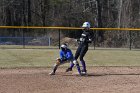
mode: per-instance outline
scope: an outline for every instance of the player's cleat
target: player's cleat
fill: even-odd
[[[83,75],[87,75],[87,70],[85,71],[82,70],[81,73]]]
[[[80,73],[80,76],[87,76],[87,73]]]
[[[87,75],[87,72],[82,72],[81,71],[82,75]]]
[[[72,71],[72,68],[68,68],[67,67],[66,72]]]
[[[56,73],[53,72],[49,73],[49,75],[56,75],[54,74]]]

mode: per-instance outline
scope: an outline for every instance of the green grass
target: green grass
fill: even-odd
[[[140,51],[136,51],[124,50],[96,50],[94,51],[88,51],[88,52],[85,58],[87,61],[87,63],[90,67],[91,65],[96,66],[140,66]]]
[[[52,66],[54,63],[56,58],[59,57],[59,50],[57,49],[0,49],[0,67],[3,68],[7,68],[24,67],[45,67]],[[140,51],[136,51],[122,50],[89,50],[86,55],[85,58],[87,66],[140,66]],[[73,50],[73,54],[75,54],[75,50]],[[70,65],[68,64],[67,64],[65,65]]]
[[[50,48],[60,48],[57,46],[40,46],[28,45],[22,46],[24,45],[0,45],[0,49],[19,49],[28,48],[32,49],[30,48],[35,49],[35,48],[37,49],[41,48],[39,49],[43,49],[47,48],[45,49]]]
[[[44,66],[51,66],[52,64],[53,62],[54,64],[54,59],[55,59],[60,55],[57,55],[57,52],[60,50],[53,50],[37,49],[0,49],[0,67],[29,67]]]

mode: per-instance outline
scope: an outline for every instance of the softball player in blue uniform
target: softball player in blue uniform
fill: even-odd
[[[66,44],[62,44],[61,47],[60,54],[60,58],[57,58],[56,63],[54,65],[53,70],[50,74],[49,72],[50,75],[55,75],[56,69],[57,71],[58,66],[68,62],[70,62],[72,65],[73,63],[74,58],[72,52],[69,48],[68,49]],[[79,73],[80,75],[81,73],[81,72],[79,64],[77,62],[76,66]]]

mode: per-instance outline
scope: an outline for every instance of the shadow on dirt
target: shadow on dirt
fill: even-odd
[[[140,75],[140,73],[99,73],[101,74],[93,73],[89,73],[86,75],[81,76],[83,77],[92,77],[93,75],[93,77],[106,76],[112,76],[112,75],[114,76],[117,75],[115,76],[119,75],[123,75],[121,76],[126,75]],[[79,76],[81,75],[76,74],[72,75],[74,74],[66,74],[61,76]]]
[[[86,76],[103,76],[116,75],[140,75],[140,73],[104,73],[98,74],[94,73],[90,73]]]

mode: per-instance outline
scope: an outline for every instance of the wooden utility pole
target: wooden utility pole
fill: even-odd
[[[28,26],[31,24],[31,2],[32,1],[28,0],[28,24],[27,22]]]
[[[122,27],[121,26],[121,21],[122,9],[122,0],[120,0],[119,6],[119,10],[118,21],[118,28]]]
[[[100,0],[96,0],[97,8],[97,19],[98,23],[97,26],[101,28],[102,28],[102,24],[101,15],[101,7]]]

